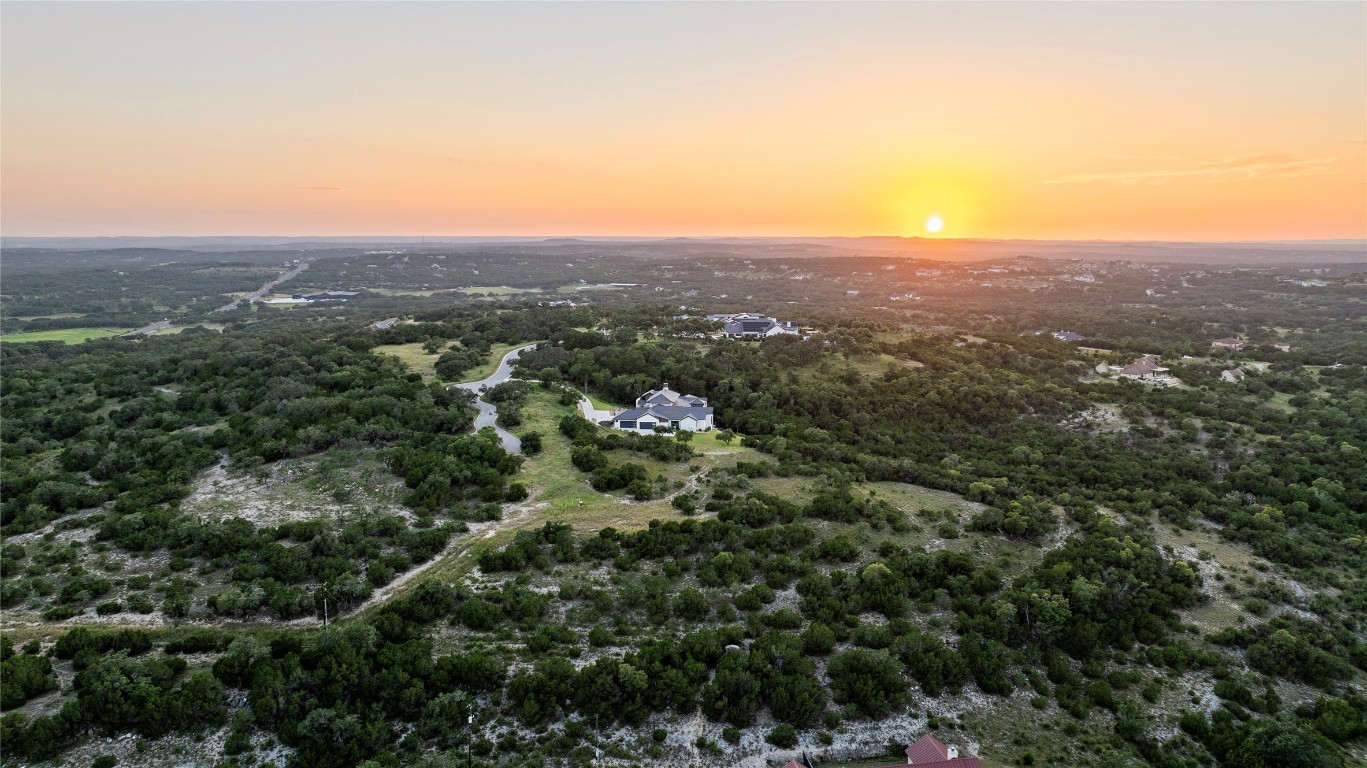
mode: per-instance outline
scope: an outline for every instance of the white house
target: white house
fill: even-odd
[[[681,394],[669,389],[667,382],[658,390],[649,390],[636,399],[636,407],[621,412],[612,416],[612,426],[617,429],[642,433],[653,433],[657,426],[694,432],[710,431],[713,427],[713,409],[707,406],[707,399],[689,394]]]
[[[750,339],[765,338],[777,335],[800,335],[801,331],[796,323],[791,321],[780,321],[762,314],[748,313],[741,313],[733,315],[708,315],[707,319],[724,323],[723,334],[730,338],[745,338]]]

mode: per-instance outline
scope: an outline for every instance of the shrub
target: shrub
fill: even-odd
[[[777,726],[767,734],[766,739],[768,743],[781,748],[791,748],[796,746],[798,739],[796,729],[791,725],[784,723]]]

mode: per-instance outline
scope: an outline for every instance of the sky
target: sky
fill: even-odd
[[[427,235],[836,236],[1152,240],[1291,240],[1367,238],[1367,3],[1355,2],[460,3],[268,2],[119,3],[3,2],[0,6],[0,233],[12,236],[149,235]]]

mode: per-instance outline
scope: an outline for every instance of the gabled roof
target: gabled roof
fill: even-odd
[[[638,421],[643,418],[652,418],[662,421],[680,420],[691,417],[701,421],[713,414],[714,409],[710,407],[664,406],[648,406],[626,410],[614,416],[612,422],[627,421]]]
[[[678,420],[689,417],[695,418],[700,420],[713,413],[713,409],[709,407],[698,407],[672,406],[655,406],[649,409],[651,414],[666,420]]]
[[[1167,372],[1169,369],[1159,366],[1155,357],[1151,355],[1144,355],[1121,369],[1120,373],[1124,375],[1143,375],[1163,372]]]
[[[649,414],[651,409],[647,408],[641,408],[629,409],[615,415],[612,420],[616,422],[625,420],[630,421],[636,421],[641,417]]]
[[[905,753],[908,757],[909,763],[915,765],[948,760],[948,750],[946,746],[928,734],[923,736],[914,743],[906,748]]]

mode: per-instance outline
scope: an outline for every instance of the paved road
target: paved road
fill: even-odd
[[[456,386],[477,393],[476,406],[480,410],[474,425],[476,430],[491,425],[500,437],[504,450],[510,453],[521,453],[520,439],[496,425],[497,407],[487,402],[477,395],[484,390],[499,385],[512,377],[512,362],[518,358],[523,351],[534,348],[537,344],[530,344],[511,350],[505,355],[496,371],[484,380],[460,384]]]
[[[267,283],[255,292],[216,309],[212,312],[219,312],[234,311],[244,300],[247,306],[258,300],[276,286],[291,279],[309,267],[310,262],[304,261],[298,266],[276,279]]]

